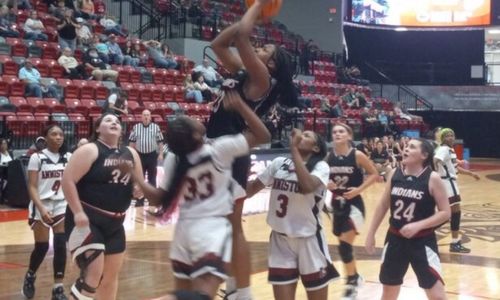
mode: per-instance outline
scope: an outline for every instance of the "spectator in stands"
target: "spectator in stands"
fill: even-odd
[[[46,41],[48,40],[48,36],[42,32],[46,29],[45,28],[43,24],[38,18],[38,14],[36,10],[32,10],[30,14],[30,17],[25,21],[24,26],[23,28],[25,32],[24,39],[33,40],[39,40]]]
[[[371,154],[370,158],[374,163],[376,168],[380,175],[385,177],[385,175],[390,173],[391,169],[389,156],[388,152],[384,148],[384,146],[383,141],[379,140],[376,144],[376,148],[374,150]]]
[[[144,43],[148,51],[150,57],[153,59],[155,67],[169,69],[174,68],[178,65],[177,64],[174,60],[166,58],[160,42],[154,40],[149,41],[144,42]]]
[[[418,121],[422,122],[423,120],[423,118],[422,117],[410,114],[404,108],[401,102],[399,102],[394,105],[394,112],[396,117],[398,118],[405,119],[409,121]]]
[[[77,40],[78,44],[82,46],[87,47],[92,44],[93,37],[92,33],[89,28],[84,22],[83,18],[76,18],[76,22],[78,23],[79,27],[76,28]]]
[[[88,77],[84,65],[78,63],[76,59],[72,54],[72,50],[68,47],[64,48],[62,53],[58,60],[59,65],[65,69],[65,74],[68,78],[73,79],[87,79]]]
[[[356,149],[362,152],[368,157],[370,157],[371,153],[371,151],[368,144],[368,139],[365,137],[364,136],[361,140],[361,144],[360,142],[356,147]]]
[[[7,6],[1,6],[0,9],[0,36],[5,37],[11,37],[18,38],[20,34],[15,23],[11,22],[7,16],[9,11]]]
[[[65,16],[64,15],[67,8],[65,5],[65,0],[60,0],[57,2],[57,6],[52,6],[52,4],[49,8],[49,13],[51,13],[55,20],[59,21],[65,18]]]
[[[79,13],[80,11],[80,16],[85,19],[96,19],[94,4],[92,0],[82,0],[80,6]]]
[[[379,122],[382,127],[383,134],[387,134],[392,133],[389,126],[389,119],[384,110],[378,111],[379,110],[375,110],[375,113]]]
[[[133,43],[132,40],[128,39],[123,49],[122,48],[122,52],[124,55],[124,61],[126,65],[130,65],[132,66],[137,67],[141,64],[141,59],[140,44],[136,43]],[[137,45],[138,47],[135,46]]]
[[[128,35],[124,32],[123,32],[122,28],[115,20],[113,16],[104,16],[99,22],[104,28],[104,33],[109,35],[110,34],[120,35],[121,36],[125,37]]]
[[[220,74],[211,66],[209,64],[209,60],[205,58],[204,60],[203,58],[203,63],[197,66],[192,70],[195,72],[201,72],[203,75],[206,83],[211,87],[215,87],[219,86],[222,82],[222,78]]]
[[[93,45],[96,49],[98,53],[99,58],[106,64],[108,64],[110,60],[109,57],[109,49],[107,44],[105,43],[104,42],[105,38],[104,37],[100,38],[99,35],[94,35],[94,41]]]
[[[128,113],[128,101],[127,103],[128,96],[127,92],[122,90],[117,90],[109,95],[103,108],[103,113],[104,113],[108,112],[113,113],[119,116],[122,115],[127,115]]]
[[[164,43],[163,43],[161,47],[161,48],[163,55],[168,62],[170,62],[170,64],[171,66],[167,68],[177,69],[179,67],[178,64],[175,59],[175,55],[168,44]]]
[[[116,41],[116,35],[112,34],[108,36],[108,40],[107,45],[108,51],[109,63],[112,64],[122,65],[124,62],[124,56],[119,45]]]
[[[186,99],[193,100],[197,103],[202,103],[203,101],[203,96],[201,91],[196,89],[195,89],[191,74],[186,74],[186,77],[184,82],[185,96]]]
[[[108,69],[108,67],[99,56],[96,48],[89,48],[85,56],[84,60],[86,67],[92,69],[92,77],[96,80],[100,81],[106,79],[112,81],[116,81],[118,76],[118,72],[114,70]]]
[[[49,97],[56,98],[61,102],[61,97],[59,92],[54,85],[46,85],[42,84],[41,80],[41,76],[37,69],[33,67],[33,65],[30,60],[26,60],[23,67],[19,70],[18,77],[26,83],[26,96],[36,97],[40,98],[44,95]]]
[[[78,24],[73,16],[73,10],[67,8],[64,13],[64,17],[57,26],[58,34],[58,40],[60,48],[64,49],[69,47],[72,51],[76,51],[76,44],[77,40],[76,29],[81,26]]]
[[[35,140],[33,144],[29,147],[26,153],[26,156],[29,157],[34,153],[38,152],[46,148],[46,141],[44,137],[42,136],[38,136]]]
[[[365,135],[368,137],[372,137],[377,136],[377,131],[378,121],[370,110],[369,110],[366,106],[360,116],[361,116],[362,121],[364,130],[365,130]]]
[[[1,5],[6,5],[10,8],[16,11],[19,9],[27,10],[31,10],[32,8],[32,7],[29,0],[9,0],[7,1],[0,1],[4,3]]]
[[[351,87],[342,97],[342,98],[350,108],[360,108],[365,107],[367,103],[366,99],[364,95],[358,91],[357,91],[355,87]]]
[[[303,74],[308,75],[310,74],[309,67],[309,62],[310,62],[312,58],[313,46],[313,40],[309,39],[304,45],[301,52],[300,59],[301,70]]]
[[[204,82],[204,78],[202,74],[197,72],[193,74],[194,88],[199,91],[200,91],[205,101],[210,102],[212,99],[213,90]]]

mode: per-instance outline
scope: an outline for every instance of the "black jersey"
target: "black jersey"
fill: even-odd
[[[225,109],[222,101],[224,97],[224,90],[236,90],[247,105],[256,112],[259,117],[263,117],[274,104],[274,100],[269,98],[269,94],[274,85],[275,80],[270,77],[271,84],[269,89],[264,96],[256,100],[251,100],[246,97],[243,90],[245,80],[248,76],[247,72],[241,69],[234,78],[226,79],[222,85],[222,91],[214,103],[211,115],[207,125],[207,138],[214,138],[226,135],[237,134],[243,132],[247,126],[244,120],[239,113]]]
[[[371,154],[370,156],[371,160],[375,163],[381,164],[385,164],[389,159],[389,155],[387,151],[386,150],[382,150],[382,152],[378,152],[378,150],[374,150]]]
[[[330,167],[330,179],[337,185],[336,189],[332,191],[335,196],[339,196],[348,191],[349,188],[362,186],[363,180],[363,175],[362,171],[358,166],[356,160],[356,149],[352,148],[347,156],[337,155],[332,151],[327,158],[327,162]]]
[[[430,176],[432,172],[431,168],[427,167],[419,176],[408,176],[404,174],[401,168],[397,168],[391,180],[391,187],[390,226],[398,230],[408,223],[411,223],[425,219],[431,216],[435,213],[435,199],[430,195],[429,188],[429,184]]]
[[[96,207],[113,212],[125,212],[129,206],[131,201],[133,184],[129,173],[123,175],[117,166],[124,161],[134,163],[133,157],[131,152],[127,147],[115,148],[110,148],[98,141],[95,143],[98,149],[98,156],[87,173],[83,176],[77,184],[77,188],[80,199],[85,202]]]

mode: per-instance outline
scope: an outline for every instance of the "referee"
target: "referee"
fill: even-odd
[[[151,121],[151,114],[149,110],[144,110],[141,117],[142,123],[134,125],[129,138],[130,146],[137,150],[140,157],[143,168],[144,176],[147,172],[147,180],[152,186],[156,187],[157,165],[159,161],[163,160],[163,136],[159,126]]]

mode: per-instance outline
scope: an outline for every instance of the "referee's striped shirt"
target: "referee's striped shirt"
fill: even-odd
[[[139,123],[134,126],[130,135],[129,141],[136,144],[136,150],[140,153],[146,154],[154,152],[158,150],[158,143],[163,142],[163,136],[160,127],[156,124],[151,122],[150,124],[146,126],[142,123]]]

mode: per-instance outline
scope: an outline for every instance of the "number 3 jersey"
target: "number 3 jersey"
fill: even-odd
[[[210,144],[205,144],[199,149],[187,155],[187,159],[190,166],[184,178],[179,200],[180,213],[179,219],[194,219],[198,218],[226,216],[233,212],[233,186],[235,183],[232,178],[232,164],[235,158],[249,153],[249,147],[245,137],[241,134],[224,136],[212,140]],[[164,167],[164,177],[159,187],[167,191],[170,186],[178,161],[177,156],[169,152],[165,158]]]
[[[38,171],[38,191],[40,199],[63,200],[65,199],[61,186],[61,182],[65,167],[71,156],[71,153],[67,153],[63,155],[56,153],[52,153],[47,149],[33,154],[30,158],[28,166],[28,171]]]
[[[432,169],[427,167],[417,176],[413,176],[405,175],[401,169],[397,168],[391,180],[391,190],[390,194],[391,198],[391,204],[390,209],[391,215],[389,220],[391,227],[400,230],[405,224],[416,222],[427,218],[431,216],[435,213],[435,208],[436,204],[434,198],[430,195],[429,188],[429,182]]]
[[[318,229],[322,227],[319,214],[322,210],[324,203],[324,195],[329,176],[329,168],[327,163],[323,161],[317,163],[311,173],[323,183],[314,193],[304,194],[300,193],[299,186],[294,164],[290,158],[279,157],[274,160],[258,178],[265,186],[271,186],[271,191],[267,218],[267,222],[274,231],[284,234],[290,237],[308,237],[316,234]]]
[[[98,149],[98,154],[97,158],[91,166],[89,170],[80,180],[77,184],[77,188],[80,200],[101,209],[112,212],[125,212],[128,208],[131,201],[133,184],[129,173],[122,173],[118,166],[124,162],[134,165],[134,161],[131,151],[125,146],[118,148],[110,148],[97,140],[95,143]]]

